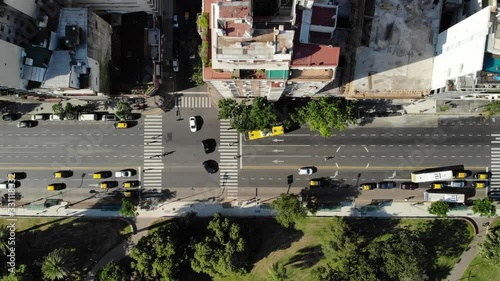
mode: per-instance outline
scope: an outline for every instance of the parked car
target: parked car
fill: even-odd
[[[35,114],[34,116],[33,114],[31,120],[44,120],[46,119],[44,115],[39,114]]]
[[[473,178],[478,179],[490,179],[491,177],[491,172],[479,172],[475,174],[474,174]]]
[[[396,187],[396,182],[392,181],[382,181],[377,184],[377,188],[382,189],[391,189]]]
[[[189,124],[191,132],[196,132],[198,128],[197,129],[197,125],[196,118],[194,117],[190,117],[189,120]]]
[[[29,128],[34,127],[36,123],[29,120],[22,120],[24,121],[19,121],[17,125],[18,128]]]
[[[128,123],[126,122],[118,122],[114,124],[114,127],[117,129],[124,129],[128,128]]]
[[[53,121],[56,120],[61,120],[60,116],[58,115],[52,114],[49,116],[49,120]]]
[[[12,114],[6,114],[2,116],[2,120],[5,121],[14,121],[15,116]]]
[[[176,58],[174,58],[172,62],[172,67],[174,72],[178,72],[179,70],[179,60]]]
[[[402,182],[400,186],[401,189],[412,190],[417,189],[419,187],[418,183],[410,182]]]
[[[118,120],[116,116],[117,115],[111,114],[107,114],[109,115],[103,115],[101,120],[104,121],[116,121]]]
[[[371,190],[376,188],[377,186],[377,184],[375,183],[364,183],[359,186],[359,190]]]
[[[110,171],[99,171],[101,172],[97,172],[93,174],[93,178],[95,179],[99,179],[108,178],[112,176],[112,172]]]
[[[173,23],[173,26],[174,28],[178,28],[179,26],[178,20],[178,16],[175,14],[174,14],[172,19]]]

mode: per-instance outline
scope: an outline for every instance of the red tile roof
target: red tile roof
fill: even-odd
[[[226,35],[230,37],[239,37],[243,36],[245,32],[251,28],[250,26],[244,23],[236,23],[233,21],[227,21],[226,24]]]
[[[221,19],[226,18],[244,18],[250,14],[250,6],[243,6],[239,7],[229,6],[220,6],[219,11],[219,16]]]
[[[339,47],[330,47],[323,45],[303,44],[295,42],[291,66],[338,66],[339,63],[340,49]]]

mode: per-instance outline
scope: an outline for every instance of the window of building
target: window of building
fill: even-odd
[[[6,39],[7,42],[10,42],[10,38],[8,36]]]
[[[10,15],[7,15],[6,19],[9,20],[10,19]]]
[[[5,26],[1,25],[0,30],[0,32],[3,32],[4,31],[4,27]]]

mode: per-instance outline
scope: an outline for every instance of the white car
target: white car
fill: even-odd
[[[123,170],[121,171],[115,172],[115,177],[117,178],[126,177],[130,177],[132,176],[132,172],[128,170]]]
[[[179,70],[179,61],[176,57],[174,60],[173,58],[172,64],[173,70],[174,72],[178,72]]]
[[[313,169],[310,167],[305,167],[298,169],[298,174],[301,175],[310,175],[314,173]]]
[[[174,28],[178,28],[179,26],[178,19],[177,15],[174,14],[173,17],[173,26]]]
[[[51,115],[50,115],[49,119],[52,120],[61,120],[60,116],[58,115],[53,114]]]
[[[197,131],[197,127],[196,118],[194,117],[190,117],[189,120],[189,124],[191,132],[195,132]]]

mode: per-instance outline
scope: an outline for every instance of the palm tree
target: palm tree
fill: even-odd
[[[6,225],[0,225],[0,252],[2,255],[6,255],[9,249],[8,243],[9,231]]]
[[[50,280],[59,280],[64,278],[70,276],[71,272],[73,269],[73,250],[59,248],[49,253],[43,260],[42,263],[41,270],[45,279]]]

